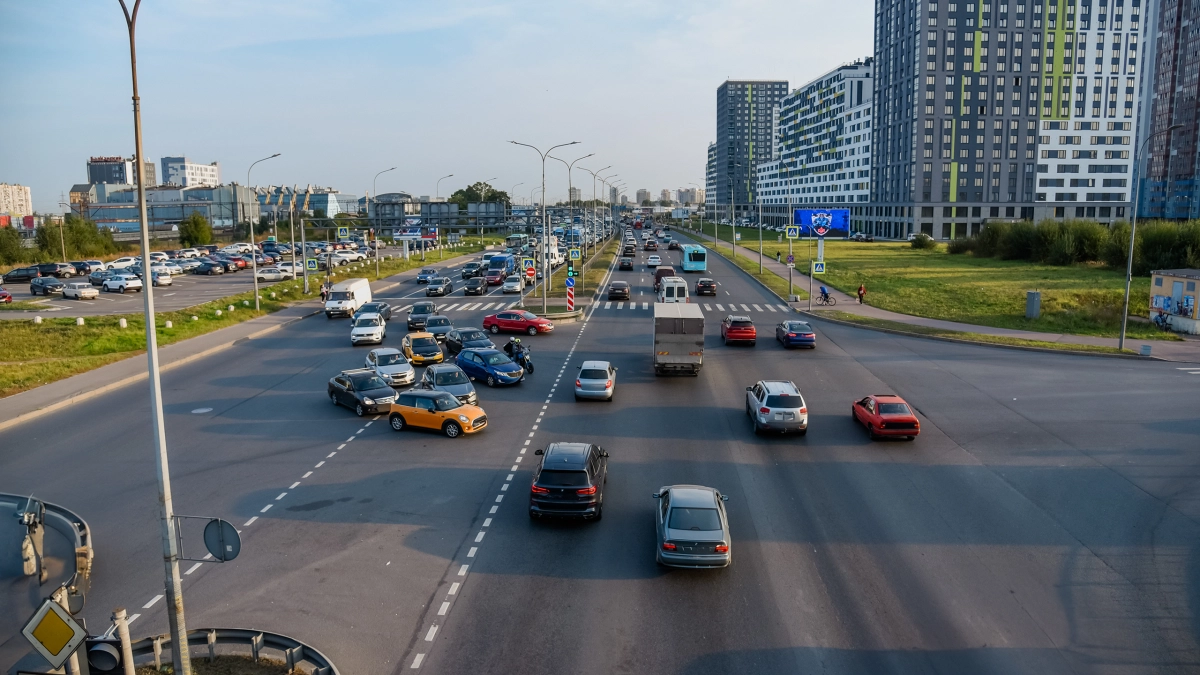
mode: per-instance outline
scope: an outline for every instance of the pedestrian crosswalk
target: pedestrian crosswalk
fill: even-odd
[[[695,303],[702,307],[703,312],[717,312],[722,314],[735,313],[748,313],[752,312],[765,313],[789,313],[792,309],[784,304],[754,303],[747,304],[741,303]],[[650,310],[653,303],[649,302],[618,302],[608,301],[603,304],[601,309],[608,310]]]
[[[438,313],[445,314],[450,312],[473,311],[499,311],[505,309],[510,309],[515,307],[520,303],[504,301],[506,302],[485,303],[479,302],[456,303],[438,307]],[[405,305],[393,308],[393,312],[403,312],[411,309],[412,304]]]

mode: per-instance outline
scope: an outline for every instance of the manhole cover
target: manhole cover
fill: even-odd
[[[210,412],[214,409],[210,408],[205,408],[198,408],[191,411],[194,414],[202,414]]]

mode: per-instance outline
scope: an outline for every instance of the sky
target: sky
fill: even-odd
[[[511,139],[543,148],[578,140],[554,154],[568,161],[594,152],[574,166],[573,183],[590,199],[593,179],[578,167],[617,173],[626,193],[703,186],[707,144],[715,139],[715,90],[725,79],[784,79],[794,88],[839,65],[871,54],[873,5],[865,0],[437,0],[143,0],[137,23],[138,70],[146,158],[185,155],[197,163],[221,162],[222,180],[246,183],[246,170],[254,160],[279,152],[281,156],[255,166],[250,185],[323,185],[360,196],[370,191],[375,173],[396,166],[378,178],[378,190],[435,196],[441,176],[440,196],[481,179],[525,202],[542,182],[542,162],[534,150],[509,144]],[[0,182],[29,185],[38,212],[58,212],[72,184],[85,182],[88,156],[134,155],[128,32],[117,0],[0,0],[0,130]],[[546,189],[551,201],[566,199],[569,178],[564,164],[546,161]]]

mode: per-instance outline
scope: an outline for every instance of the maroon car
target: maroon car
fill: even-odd
[[[499,285],[503,283],[507,276],[506,272],[502,269],[489,269],[485,276],[486,281],[489,286]]]
[[[10,292],[0,287],[0,303],[8,304],[13,302],[12,296]]]
[[[532,336],[541,333],[547,333],[552,331],[554,327],[551,321],[524,310],[508,310],[484,317],[482,329],[490,331],[494,334],[502,332],[523,332]]]

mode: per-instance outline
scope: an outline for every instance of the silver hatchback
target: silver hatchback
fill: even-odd
[[[616,375],[617,368],[606,361],[585,361],[581,366],[575,382],[575,399],[599,399],[611,402],[615,393]]]

